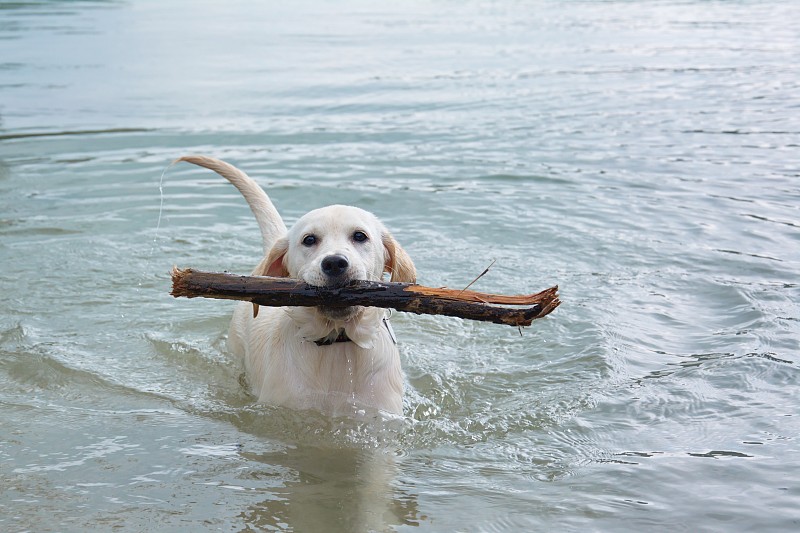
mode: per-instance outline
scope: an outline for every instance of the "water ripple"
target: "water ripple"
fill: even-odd
[[[0,289],[0,374],[4,464],[9,465],[1,520],[5,529],[47,530],[56,522],[73,529],[185,530],[188,524],[217,529],[388,530],[411,526],[435,530],[793,529],[799,497],[785,474],[796,468],[800,249],[798,245],[796,18],[792,1],[748,2],[557,2],[384,5],[259,3],[247,8],[206,1],[184,10],[166,3],[3,4],[0,42],[15,43],[0,63]],[[561,286],[564,303],[555,314],[523,331],[432,316],[395,318],[408,385],[401,419],[338,419],[255,404],[224,344],[230,305],[220,302],[177,302],[167,294],[172,264],[247,273],[261,256],[258,229],[239,193],[211,172],[169,162],[186,153],[208,153],[236,163],[263,184],[289,223],[312,208],[331,203],[357,204],[377,213],[415,260],[423,284],[463,287],[496,259],[478,289],[505,293]]]

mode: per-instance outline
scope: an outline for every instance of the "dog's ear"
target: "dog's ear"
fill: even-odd
[[[416,283],[416,269],[409,255],[405,251],[389,233],[385,233],[382,237],[383,243],[385,250],[385,262],[384,271],[390,273],[392,282]]]
[[[256,268],[252,275],[259,276],[284,277],[289,277],[289,273],[285,265],[285,257],[288,250],[288,239],[284,237],[278,240],[267,255]],[[257,317],[260,305],[253,303],[253,318]]]
[[[289,273],[286,267],[285,262],[286,255],[289,246],[288,239],[284,237],[276,241],[263,264],[264,266],[264,270],[260,275],[276,277],[289,277]]]

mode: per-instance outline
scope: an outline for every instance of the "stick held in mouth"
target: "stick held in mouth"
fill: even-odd
[[[338,307],[361,306],[393,308],[399,311],[421,314],[443,315],[516,326],[529,326],[533,320],[546,316],[560,304],[557,285],[536,294],[509,296],[446,288],[433,288],[415,284],[367,281],[356,281],[341,287],[315,287],[296,279],[214,273],[174,267],[172,271],[172,297],[199,297],[248,301],[262,306],[319,306]]]

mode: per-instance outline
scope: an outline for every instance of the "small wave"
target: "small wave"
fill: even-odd
[[[108,135],[130,133],[144,133],[154,131],[149,128],[110,128],[108,129],[67,130],[59,131],[50,131],[28,132],[20,131],[10,134],[0,134],[0,141],[42,137],[80,136],[101,135]]]

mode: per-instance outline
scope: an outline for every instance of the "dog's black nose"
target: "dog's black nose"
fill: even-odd
[[[342,275],[346,271],[349,266],[348,259],[342,255],[331,255],[324,258],[321,263],[321,268],[323,273],[330,277],[337,277]]]

